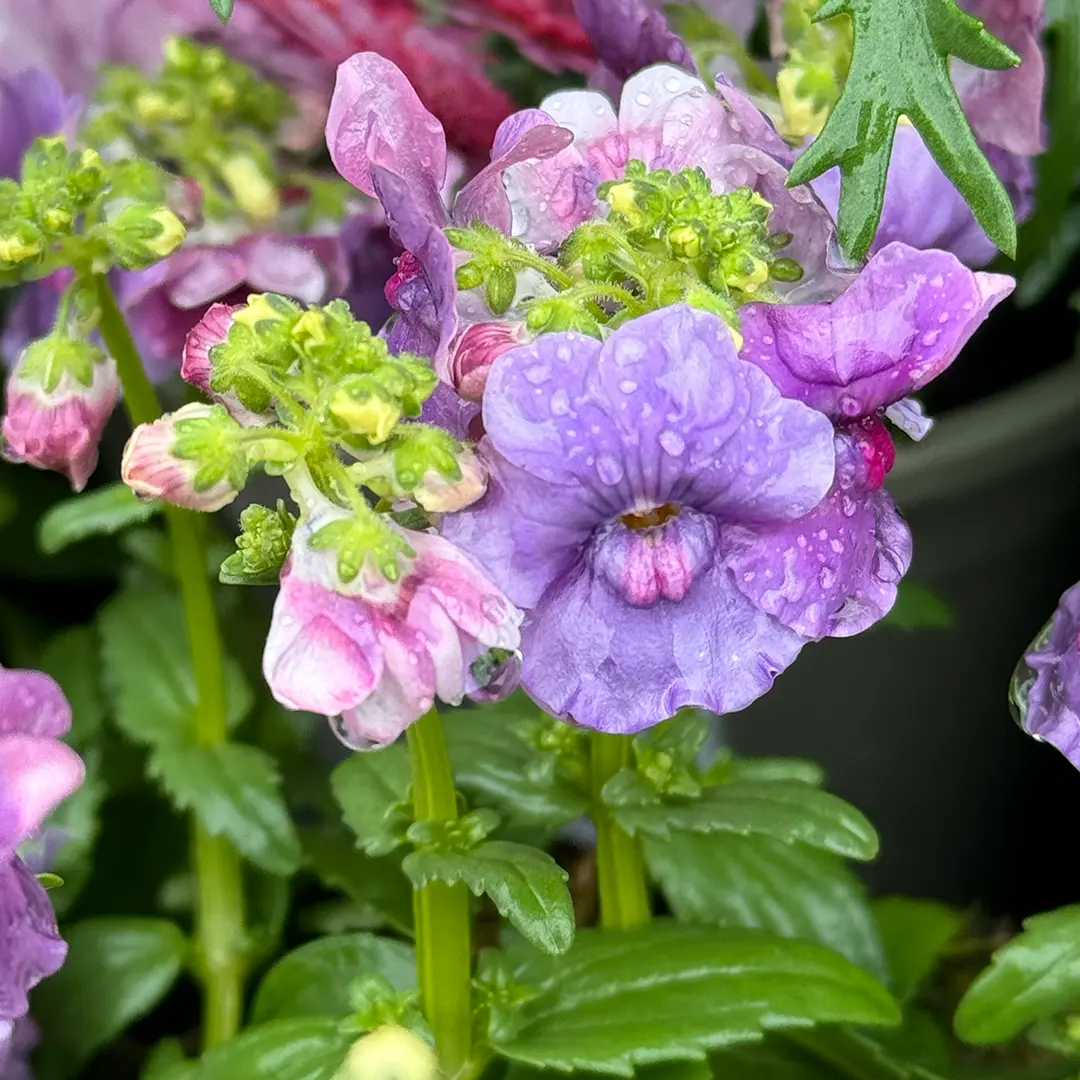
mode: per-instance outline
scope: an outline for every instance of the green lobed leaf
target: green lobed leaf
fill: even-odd
[[[192,1075],[191,1080],[333,1080],[350,1046],[351,1037],[340,1032],[340,1020],[323,1017],[307,1017],[276,1020],[249,1028],[236,1037],[211,1049],[202,1057],[198,1071]]]
[[[178,594],[164,587],[127,587],[105,604],[96,619],[101,640],[102,678],[114,705],[113,718],[124,733],[137,742],[155,745],[186,740],[193,725],[197,694],[182,602]],[[230,657],[225,657],[227,716],[234,727],[252,708],[252,692],[238,664]]]
[[[543,825],[553,828],[568,823],[585,813],[587,806],[585,798],[572,782],[556,768],[543,775],[535,768],[537,752],[524,738],[524,723],[536,715],[536,709],[515,696],[503,702],[450,712],[444,719],[444,727],[456,783],[477,802],[497,808],[506,823],[524,827]],[[531,716],[524,711],[532,707]]]
[[[934,901],[901,897],[890,897],[874,901],[873,910],[891,974],[889,982],[899,1000],[910,998],[933,970],[946,947],[956,936],[964,925],[965,919],[962,913],[944,904]]]
[[[734,780],[770,781],[775,780],[797,781],[818,787],[825,783],[824,769],[814,761],[796,758],[764,757],[737,758],[725,750],[720,753],[708,768],[703,783],[709,785],[724,783]]]
[[[901,1011],[884,987],[863,970],[821,946],[782,939],[756,930],[705,928],[659,920],[639,931],[580,931],[570,952],[557,959],[520,947],[506,951],[516,984],[536,989],[509,1027],[496,1025],[490,1034],[492,1046],[503,1056],[538,1067],[568,1071],[578,1069],[632,1076],[635,1066],[674,1060],[702,1060],[708,1050],[759,1039],[766,1030],[806,1027],[818,1023],[897,1024]]]
[[[863,886],[837,857],[797,844],[789,844],[766,837],[717,833],[708,835],[677,834],[664,841],[646,838],[645,853],[650,873],[657,882],[674,914],[682,921],[765,929],[783,937],[815,942],[828,947],[884,981],[889,970]]]
[[[411,773],[407,750],[400,742],[380,750],[354,754],[335,768],[331,775],[331,787],[334,797],[342,811],[343,820],[356,835],[358,848],[371,856],[388,854],[403,843],[410,819],[398,809],[408,797]]]
[[[828,1076],[843,1076],[871,1080],[940,1080],[953,1075],[948,1045],[944,1034],[931,1016],[913,1011],[905,1017],[902,1025],[886,1029],[820,1028],[785,1033],[780,1040],[792,1044],[803,1055],[808,1055],[826,1068]]]
[[[565,953],[574,940],[574,908],[567,885],[568,875],[549,855],[539,849],[504,841],[486,841],[463,853],[422,850],[411,853],[403,860],[402,867],[417,888],[437,879],[449,883],[464,882],[476,896],[488,895],[500,913],[536,948],[551,954]]]
[[[1022,933],[995,952],[990,964],[976,979],[962,999],[954,1017],[955,1032],[966,1042],[978,1045],[1005,1042],[1037,1021],[1080,1003],[1080,905],[1073,905],[1032,917],[1024,922]]]
[[[1016,250],[1016,223],[1010,197],[979,147],[949,77],[950,55],[976,66],[1003,70],[1019,63],[1017,56],[950,0],[921,0],[917,3],[898,3],[894,0],[827,0],[817,12],[816,21],[847,13],[854,22],[853,54],[846,84],[823,129],[791,169],[788,186],[806,183],[835,166],[842,174],[838,229],[840,244],[850,258],[863,258],[871,246],[880,218],[896,125],[901,115],[910,118],[933,157],[968,202],[978,222],[1001,250],[1012,257]]]
[[[871,824],[860,812],[838,797],[799,781],[736,781],[703,790],[700,798],[692,801],[669,801],[610,807],[617,822],[628,832],[666,838],[674,832],[728,832],[740,835],[763,835],[789,843],[802,843],[849,858],[866,860],[874,858],[878,851],[878,838]]]
[[[158,501],[141,500],[124,483],[116,483],[55,503],[38,521],[38,545],[45,554],[53,555],[74,543],[92,536],[114,534],[130,526],[145,523],[161,509],[162,504]]]
[[[289,874],[299,866],[301,854],[299,840],[280,790],[280,777],[275,761],[259,748],[237,743],[224,743],[213,746],[192,745],[163,745],[155,748],[149,763],[150,771],[181,811],[192,810],[203,828],[212,835],[226,837],[244,856],[271,874]]]
[[[69,950],[64,966],[34,992],[33,1014],[44,1035],[36,1061],[36,1072],[40,1080],[64,1080],[75,1075],[90,1058],[138,1018],[150,1012],[172,987],[182,968],[188,946],[182,931],[168,919],[134,918],[90,918],[65,929]]]
[[[317,1016],[344,1017],[352,1012],[349,993],[350,984],[360,976],[372,973],[380,975],[398,991],[413,988],[416,982],[415,956],[412,947],[404,943],[366,933],[325,937],[308,943],[282,957],[267,973],[259,985],[251,1012],[251,1023],[256,1024],[289,1017]]]
[[[220,20],[224,23],[228,21],[231,16],[234,5],[234,0],[209,0],[211,7]]]

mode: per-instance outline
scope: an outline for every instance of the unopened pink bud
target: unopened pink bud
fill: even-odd
[[[121,388],[114,361],[108,358],[93,364],[91,385],[84,384],[69,371],[63,373],[52,389],[46,389],[38,378],[21,374],[21,364],[9,381],[7,391],[7,410],[3,420],[4,453],[7,459],[66,474],[75,491],[82,491],[98,462],[98,447],[103,430],[120,396]]]
[[[471,325],[461,334],[452,346],[449,367],[450,381],[461,397],[479,402],[482,398],[491,366],[500,355],[530,340],[530,336],[524,323],[488,322]]]
[[[245,306],[215,303],[208,308],[200,321],[188,332],[182,353],[181,370],[182,378],[225,406],[233,417],[243,426],[252,426],[264,423],[268,416],[256,414],[243,406],[232,391],[222,394],[215,393],[211,387],[211,365],[210,352],[213,347],[226,341],[236,313]]]
[[[487,490],[487,471],[475,454],[467,449],[458,459],[462,476],[456,481],[448,480],[435,470],[428,470],[422,483],[412,493],[416,501],[424,510],[435,513],[451,513],[462,509],[478,501]]]
[[[149,424],[139,425],[132,434],[125,448],[121,465],[121,478],[138,496],[148,499],[162,499],[174,505],[197,511],[213,512],[229,504],[236,498],[239,489],[231,482],[227,474],[208,487],[198,484],[200,461],[176,456],[174,450],[177,440],[177,424],[189,420],[208,420],[214,416],[215,407],[194,402]]]

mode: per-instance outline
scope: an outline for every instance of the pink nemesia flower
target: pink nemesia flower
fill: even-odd
[[[288,708],[320,713],[330,718],[339,737],[355,750],[387,746],[434,704],[435,697],[456,705],[473,686],[470,666],[489,649],[517,650],[522,615],[455,546],[435,534],[399,529],[414,552],[398,581],[390,582],[368,565],[353,582],[344,583],[338,575],[335,551],[313,548],[311,538],[322,526],[348,515],[314,491],[293,538],[291,554],[285,565],[264,654],[263,671],[274,698]]]
[[[199,462],[174,456],[173,449],[177,436],[177,424],[186,420],[209,418],[214,407],[203,403],[192,403],[149,424],[142,424],[135,428],[125,447],[121,467],[121,478],[138,496],[149,499],[162,499],[174,505],[203,512],[213,512],[231,503],[239,494],[226,476],[210,487],[201,488],[196,484]]]
[[[7,411],[3,420],[4,454],[9,460],[27,463],[37,468],[61,472],[68,477],[75,491],[81,491],[97,465],[99,441],[105,426],[120,397],[121,388],[114,361],[110,358],[94,365],[92,382],[88,387],[66,371],[53,391],[48,391],[35,379],[21,375],[17,368],[7,384]]]

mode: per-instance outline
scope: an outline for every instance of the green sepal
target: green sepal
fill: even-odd
[[[258,504],[247,506],[240,515],[241,532],[235,540],[237,550],[226,558],[220,567],[219,579],[223,584],[244,585],[272,585],[278,583],[281,569],[288,554],[297,519],[286,507],[284,501],[279,499],[274,510]]]
[[[369,558],[388,581],[395,582],[400,578],[400,558],[413,558],[415,553],[401,534],[390,527],[384,519],[368,511],[364,516],[354,516],[333,521],[319,528],[308,541],[314,550],[336,549],[338,574],[345,584],[355,579]]]

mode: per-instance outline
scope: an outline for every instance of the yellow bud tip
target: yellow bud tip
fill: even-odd
[[[90,169],[99,170],[103,169],[102,159],[96,150],[89,148],[81,150],[80,159],[80,165],[85,169]]]
[[[352,433],[365,436],[374,444],[382,443],[389,437],[401,416],[399,405],[376,396],[356,397],[345,391],[339,391],[331,401],[330,412],[334,419]]]
[[[0,262],[9,263],[19,263],[35,257],[41,252],[41,245],[37,243],[28,243],[15,235],[0,237]]]
[[[804,73],[797,67],[785,67],[777,74],[777,87],[784,119],[782,134],[791,139],[802,139],[808,137],[816,137],[822,130],[829,114],[828,107],[815,108],[811,100],[800,93],[798,89]]]
[[[619,183],[610,188],[606,196],[606,200],[614,211],[624,216],[632,215],[636,212],[635,189],[632,182]]]
[[[170,101],[166,96],[156,91],[149,90],[138,95],[134,102],[136,114],[143,123],[152,123],[164,121],[175,121],[184,119],[187,113],[187,107],[181,102]]]
[[[178,249],[182,244],[186,236],[186,229],[179,217],[170,210],[164,207],[155,211],[150,217],[162,226],[158,235],[147,241],[146,245],[149,251],[160,258],[164,258]]]
[[[334,1080],[437,1080],[439,1073],[438,1061],[433,1051],[424,1040],[414,1033],[397,1026],[384,1026],[354,1043],[341,1067],[335,1075]]]
[[[251,157],[237,156],[226,161],[220,168],[221,177],[244,213],[255,220],[264,221],[274,217],[280,208],[279,195],[275,187]]]
[[[684,225],[673,228],[669,233],[668,239],[671,246],[677,253],[689,258],[696,258],[700,255],[701,249],[700,236],[692,226]]]
[[[248,302],[236,313],[233,320],[254,329],[258,323],[269,320],[276,322],[282,320],[282,315],[273,308],[265,294],[253,294],[248,297]]]
[[[293,335],[297,340],[318,345],[324,344],[329,340],[327,332],[327,321],[323,312],[315,310],[307,310],[296,322],[293,329]]]

